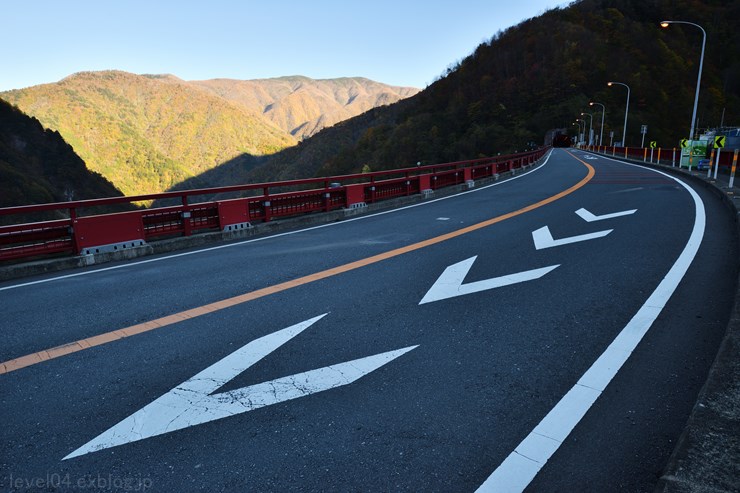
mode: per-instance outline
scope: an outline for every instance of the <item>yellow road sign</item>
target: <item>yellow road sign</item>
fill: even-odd
[[[714,147],[719,148],[724,148],[726,140],[726,136],[722,135],[720,136],[715,136],[714,141]]]
[[[657,141],[650,141],[650,148],[654,149],[657,148]]]
[[[689,146],[688,139],[681,139],[680,144],[682,148],[685,148]]]

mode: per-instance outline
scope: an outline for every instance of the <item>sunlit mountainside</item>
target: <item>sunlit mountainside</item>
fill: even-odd
[[[391,104],[417,93],[420,90],[414,88],[390,86],[360,77],[316,80],[300,76],[292,76],[272,79],[241,80],[220,79],[192,82],[228,100],[261,113],[278,127],[286,131],[296,138],[302,140],[313,135],[322,129],[362,113],[374,107]]]
[[[359,78],[314,81],[303,77],[291,77],[253,81],[220,80],[187,82],[170,75],[138,75],[117,71],[77,73],[56,83],[0,93],[1,97],[37,119],[47,128],[58,131],[92,170],[101,173],[127,195],[161,192],[186,179],[200,174],[238,156],[258,157],[273,154],[290,146],[324,127],[360,113],[378,104],[390,104],[417,91],[409,88],[395,88]]]

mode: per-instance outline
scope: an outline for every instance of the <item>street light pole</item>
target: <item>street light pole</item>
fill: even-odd
[[[625,117],[623,130],[622,141],[622,146],[626,148],[626,130],[628,114],[630,95],[630,88],[627,84],[619,82],[610,81],[607,85],[610,86],[615,85],[613,84],[621,85],[627,88],[627,99],[625,111]]]
[[[593,114],[589,113],[581,112],[581,116],[586,116],[587,114],[590,118],[589,128],[588,145],[590,146],[593,144],[592,139],[593,130],[592,128],[593,118]],[[585,120],[584,122],[584,127],[585,127]],[[585,128],[584,128],[584,132],[585,132]]]
[[[576,119],[577,125],[578,123],[579,139],[579,144],[583,142],[584,137],[585,133],[585,125],[586,123],[584,119]],[[583,123],[583,132],[581,132],[581,123]]]
[[[604,125],[605,109],[605,105],[601,103],[595,102],[590,102],[589,105],[592,106],[596,104],[597,105],[601,106],[602,110],[602,116],[600,128],[600,132],[599,145],[603,145],[603,129]]]
[[[695,125],[699,95],[704,56],[706,40],[706,31],[699,25],[691,22],[683,21],[675,21],[668,20],[660,22],[660,27],[667,28],[669,24],[688,24],[699,28],[702,32],[703,36],[701,53],[697,81],[694,103],[689,136],[690,141],[694,138]]]

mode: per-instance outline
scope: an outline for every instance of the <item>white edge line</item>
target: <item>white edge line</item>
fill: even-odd
[[[136,266],[143,264],[176,258],[251,243],[305,232],[327,227],[337,226],[351,222],[397,212],[412,208],[430,204],[438,201],[445,200],[480,191],[499,185],[505,184],[539,170],[546,165],[553,151],[550,149],[543,164],[529,171],[502,181],[471,190],[415,204],[377,213],[311,227],[233,243],[165,256],[109,267],[70,274],[34,281],[4,287],[0,287],[0,291],[7,290],[86,275]]]
[[[609,346],[570,390],[476,491],[481,492],[521,492],[526,488],[583,417],[621,368],[655,321],[683,278],[697,254],[703,238],[706,224],[706,217],[703,202],[696,192],[681,180],[658,170],[605,157],[611,160],[659,173],[677,182],[688,191],[695,204],[695,222],[690,236],[683,250],[666,275],[642,306]],[[522,452],[538,448],[538,455],[536,460]],[[532,447],[533,443],[539,443],[539,447]]]

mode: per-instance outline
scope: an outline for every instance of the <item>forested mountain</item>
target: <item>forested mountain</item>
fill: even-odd
[[[128,195],[161,192],[175,184],[235,158],[242,166],[296,144],[299,139],[339,120],[361,113],[374,105],[391,103],[417,91],[413,89],[391,87],[360,78],[317,81],[301,77],[247,81],[222,80],[187,82],[170,75],[138,75],[117,71],[78,73],[54,83],[0,93],[0,97],[16,105],[25,112],[37,118],[47,127],[58,131],[84,160],[89,168],[102,174]]]
[[[4,101],[0,100],[0,207],[4,207],[123,195],[113,185],[99,174],[88,170],[83,162],[57,132],[43,128],[39,121],[24,114],[16,108]]]
[[[388,107],[378,108],[323,131],[298,146],[274,155],[268,162],[250,171],[228,163],[201,177],[204,182],[214,184],[255,181],[357,172],[367,165],[372,171],[423,163],[444,162],[521,150],[531,141],[541,145],[547,131],[554,128],[577,129],[572,124],[582,111],[592,113],[594,129],[600,124],[600,108],[587,105],[593,100],[606,106],[604,141],[609,143],[609,131],[615,130],[615,141],[621,139],[626,97],[624,86],[606,87],[609,80],[624,82],[632,88],[626,141],[629,146],[640,146],[640,125],[648,125],[647,141],[655,140],[663,147],[677,146],[679,139],[688,136],[702,40],[701,31],[693,26],[673,25],[666,29],[659,28],[660,20],[686,20],[701,25],[708,32],[698,112],[699,127],[740,123],[740,3],[736,1],[660,0],[581,0],[561,9],[555,9],[494,35],[491,40],[478,46],[472,54],[451,67],[446,75],[417,95]]]

